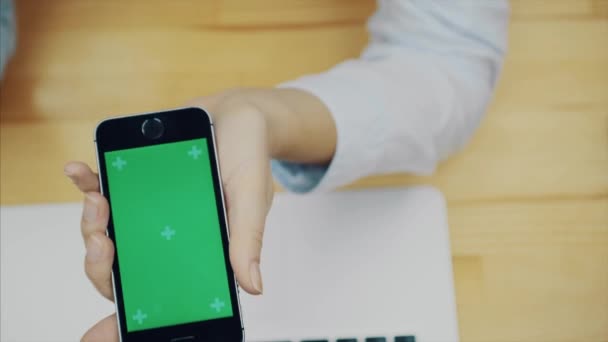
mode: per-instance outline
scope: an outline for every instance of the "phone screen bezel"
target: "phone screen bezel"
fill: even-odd
[[[127,332],[126,319],[119,266],[120,250],[116,250],[113,266],[113,281],[120,336],[122,342],[157,341],[243,341],[243,330],[237,286],[230,263],[228,244],[228,229],[214,138],[212,121],[209,115],[200,108],[192,107],[161,112],[136,115],[105,120],[98,125],[95,134],[95,141],[97,148],[97,158],[102,194],[111,202],[104,154],[111,151],[158,145],[195,139],[206,138],[211,167],[224,253],[224,259],[228,276],[233,316],[229,317],[132,332]],[[146,119],[161,119],[164,125],[164,132],[161,137],[154,139],[147,138],[142,132],[141,126]],[[107,233],[111,240],[115,241],[114,227],[111,210],[107,229]]]

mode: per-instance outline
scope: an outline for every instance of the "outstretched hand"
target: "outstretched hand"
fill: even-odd
[[[265,117],[252,108],[229,101],[212,98],[209,100],[201,99],[192,104],[206,108],[210,113],[218,113],[214,118],[218,151],[230,231],[230,260],[240,287],[251,294],[260,294],[264,291],[260,267],[260,258],[265,219],[271,204],[274,192],[269,166],[269,149]],[[98,177],[85,163],[72,162],[65,165],[65,173],[85,195],[81,225],[81,229],[86,247],[85,266],[86,274],[102,295],[113,301],[113,292],[111,280],[112,265],[114,257],[114,244],[105,234],[109,216],[109,206],[105,197],[101,195]],[[113,315],[104,319],[88,331],[82,339],[88,341],[118,341],[116,317]]]

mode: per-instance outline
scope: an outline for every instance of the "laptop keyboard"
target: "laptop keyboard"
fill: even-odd
[[[411,335],[403,335],[405,336],[385,337],[375,336],[371,337],[361,338],[349,338],[349,337],[334,339],[317,339],[295,340],[287,340],[267,341],[264,342],[416,342],[415,336]]]

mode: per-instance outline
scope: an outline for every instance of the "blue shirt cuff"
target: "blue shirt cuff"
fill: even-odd
[[[328,169],[328,165],[312,164],[304,164],[278,160],[271,160],[271,168],[274,178],[285,188],[290,192],[299,193],[306,193],[312,191],[320,182],[325,175]]]
[[[0,0],[0,78],[2,77],[4,69],[7,63],[9,58],[13,55],[16,43],[15,14],[12,0]]]

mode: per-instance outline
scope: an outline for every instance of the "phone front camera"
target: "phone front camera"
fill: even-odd
[[[147,119],[143,122],[141,129],[142,129],[142,134],[146,137],[150,139],[155,139],[159,138],[163,135],[164,131],[164,125],[161,120],[157,118]]]

